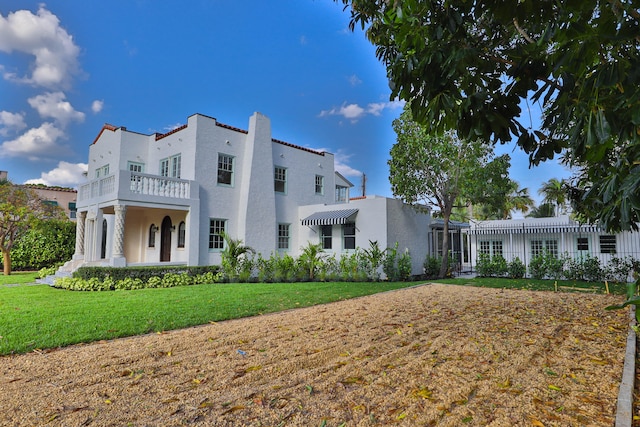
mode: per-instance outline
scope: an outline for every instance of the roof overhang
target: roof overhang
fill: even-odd
[[[358,213],[358,209],[345,209],[341,210],[317,212],[301,220],[302,224],[307,226],[316,225],[337,225],[346,223]]]

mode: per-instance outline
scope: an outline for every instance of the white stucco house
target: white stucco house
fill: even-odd
[[[628,231],[615,234],[607,233],[597,225],[581,224],[573,220],[567,215],[548,218],[531,218],[504,220],[470,221],[470,227],[463,231],[468,236],[464,240],[469,244],[470,256],[463,265],[463,269],[473,269],[481,252],[491,256],[501,255],[509,262],[517,257],[528,266],[533,258],[545,251],[557,256],[566,255],[574,259],[588,256],[598,258],[602,265],[607,265],[613,257],[621,258],[630,257],[640,261],[640,233]]]
[[[308,242],[322,243],[325,252],[340,254],[369,246],[369,240],[377,241],[382,249],[398,243],[401,250],[408,248],[412,256],[414,274],[422,273],[422,264],[429,249],[428,232],[431,219],[429,213],[419,212],[397,200],[373,196],[351,199],[349,193],[352,184],[335,170],[334,156],[272,138],[270,120],[259,112],[249,118],[248,131],[220,123],[216,119],[199,114],[190,115],[186,124],[166,134],[143,134],[107,124],[103,127],[89,149],[87,182],[79,187],[77,205],[77,239],[71,269],[84,265],[106,265],[119,266],[164,264],[207,265],[219,264],[224,246],[221,230],[244,242],[266,257],[277,251],[296,256]]]

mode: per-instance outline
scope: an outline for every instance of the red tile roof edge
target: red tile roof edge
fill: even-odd
[[[36,184],[23,184],[20,186],[33,189],[48,190],[55,191],[68,192],[72,192],[77,193],[77,190],[72,188],[67,187],[49,186],[42,185]]]
[[[155,133],[155,140],[157,141],[161,139],[171,135],[184,129],[187,128],[188,124],[184,124],[184,125],[178,127],[168,132],[163,134],[157,133]]]
[[[92,145],[96,143],[99,138],[101,137],[102,133],[106,130],[114,131],[118,129],[116,126],[106,123],[105,123],[96,137],[93,142]],[[122,128],[125,130],[126,130],[126,128]]]
[[[315,154],[323,156],[325,156],[325,152],[321,152],[308,148],[293,144],[283,141],[272,138],[272,142],[278,143],[287,146]]]
[[[362,200],[367,198],[367,196],[359,196],[357,197],[353,197],[348,200],[354,201],[352,200]]]

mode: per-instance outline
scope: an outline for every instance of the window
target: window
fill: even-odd
[[[218,154],[218,162],[217,183],[225,185],[233,185],[233,163],[234,157],[222,154]]]
[[[290,244],[290,224],[278,224],[278,250],[289,250]]]
[[[178,227],[178,240],[177,247],[179,248],[183,248],[185,247],[186,233],[186,225],[184,221],[181,221]]]
[[[70,219],[76,219],[77,217],[77,211],[76,202],[69,202],[68,204],[68,208],[70,212],[70,216],[69,214]]]
[[[326,250],[328,250],[332,249],[332,226],[330,225],[322,225],[321,227],[320,225],[321,236],[321,240],[322,248]]]
[[[96,169],[95,174],[95,178],[100,178],[108,175],[109,173],[109,166],[108,164]]]
[[[128,167],[129,171],[133,172],[137,172],[141,173],[144,172],[144,163],[134,162],[129,161],[128,163]]]
[[[532,258],[543,255],[545,251],[551,254],[552,256],[557,258],[558,254],[558,244],[557,240],[553,239],[547,240],[531,240],[531,256]]]
[[[181,174],[181,154],[176,155],[161,160],[160,165],[160,175],[166,177],[176,178],[180,178]]]
[[[286,168],[276,166],[274,172],[274,187],[276,192],[282,193],[286,193],[286,172],[287,172]]]
[[[315,179],[315,194],[322,195],[324,194],[324,177],[316,174]]]
[[[500,240],[496,240],[492,241],[479,241],[480,247],[480,253],[485,254],[492,256],[496,256],[498,255],[503,256],[503,242]]]
[[[226,220],[222,219],[210,219],[209,242],[209,249],[218,250],[224,249],[224,241],[223,234],[226,230]]]
[[[577,245],[577,250],[580,251],[589,251],[589,242],[587,237],[577,237],[576,241]]]
[[[600,247],[600,252],[603,253],[616,254],[616,235],[599,235]]]
[[[335,194],[336,202],[346,202],[347,200],[347,187],[337,185],[335,189],[336,195]]]
[[[158,229],[155,225],[156,224],[152,224],[149,229],[148,246],[150,248],[154,248],[155,246],[155,241],[156,233]]]
[[[356,248],[355,235],[356,228],[354,223],[345,223],[343,226],[343,237],[344,241],[343,248],[347,250]]]

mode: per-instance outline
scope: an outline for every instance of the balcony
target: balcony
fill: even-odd
[[[124,170],[120,170],[111,175],[93,180],[79,187],[77,204],[78,208],[94,204],[118,200],[123,201],[133,201],[170,204],[189,204],[193,194],[197,199],[197,183],[193,181],[159,176]]]

